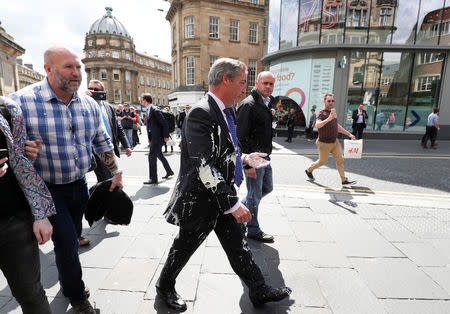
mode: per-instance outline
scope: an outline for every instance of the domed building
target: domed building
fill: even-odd
[[[86,35],[84,51],[86,57],[81,61],[84,63],[88,81],[93,79],[101,80],[107,90],[107,101],[116,104],[125,102],[139,106],[142,93],[147,92],[151,93],[154,99],[154,103],[160,105],[168,105],[168,94],[172,85],[171,63],[145,53],[137,52],[132,38],[123,24],[112,15],[112,8],[106,7],[106,14],[93,23]]]

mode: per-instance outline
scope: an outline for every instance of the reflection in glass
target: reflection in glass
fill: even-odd
[[[414,64],[414,68],[411,82],[409,102],[408,103],[408,111],[406,119],[405,130],[410,131],[424,131],[426,126],[428,116],[434,107],[437,107],[439,98],[442,68],[445,57],[444,53],[434,53],[428,52],[426,53],[416,53]]]
[[[413,44],[415,40],[415,36],[417,28],[417,22],[419,7],[420,0],[397,0],[397,6],[395,12],[394,27],[392,39],[392,44]]]
[[[371,5],[369,0],[347,0],[347,18],[346,22],[345,43],[354,44],[363,44],[367,43],[368,29],[369,22],[370,10]]]
[[[300,7],[299,31],[298,34],[298,45],[301,46],[310,45],[314,45],[319,44],[319,39],[320,29],[322,0],[301,0]]]
[[[280,49],[284,49],[297,46],[297,43],[298,14],[299,6],[299,0],[282,0],[281,17],[280,45]]]
[[[343,41],[343,37],[345,24],[346,4],[346,0],[324,0],[323,3],[322,21],[321,40],[321,44],[341,44]]]
[[[416,44],[437,44],[439,37],[439,31],[441,27],[442,11],[444,3],[444,0],[429,0],[425,1],[421,1],[421,7],[419,13],[419,28],[416,40]]]
[[[391,39],[391,35],[393,27],[395,7],[396,0],[372,0],[371,12],[370,17],[369,44],[390,44]]]
[[[446,6],[443,10],[442,16],[442,20],[440,34],[440,42],[439,40],[440,45],[450,45],[450,7]],[[446,4],[450,3],[450,1],[447,1]]]
[[[276,51],[279,49],[280,29],[280,8],[281,0],[271,0],[269,10],[269,23],[268,46],[268,53]]]
[[[383,129],[391,131],[399,131],[403,130],[405,119],[405,114],[408,97],[409,87],[409,82],[412,65],[413,53],[383,53],[383,63],[381,77],[382,84],[378,102],[376,118],[377,130]]]

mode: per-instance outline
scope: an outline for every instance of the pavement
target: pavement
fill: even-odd
[[[193,256],[178,278],[176,287],[178,292],[188,303],[187,313],[302,313],[309,314],[342,313],[450,313],[450,192],[435,195],[415,193],[380,193],[358,187],[348,188],[333,188],[317,184],[309,189],[292,186],[279,187],[263,199],[260,205],[260,224],[266,232],[275,236],[274,244],[264,244],[249,240],[250,248],[268,283],[275,286],[286,285],[294,290],[288,299],[256,309],[250,303],[247,289],[232,270],[216,236],[212,233]],[[113,226],[102,220],[90,227],[84,222],[83,234],[92,241],[89,247],[80,248],[80,258],[83,269],[83,277],[91,292],[90,300],[99,313],[113,314],[154,313],[171,313],[156,296],[154,285],[177,230],[175,226],[166,223],[162,215],[175,182],[174,178],[152,187],[141,184],[147,177],[147,165],[140,176],[125,177],[126,185],[124,189],[131,197],[135,206],[130,226]],[[364,156],[415,156],[419,158],[450,158],[450,142],[440,141],[438,150],[424,150],[417,141],[364,140]],[[52,243],[40,246],[42,281],[54,313],[73,313],[59,286]],[[318,154],[314,143],[295,137],[292,143],[285,143],[283,138],[275,138],[274,154]],[[5,279],[0,276],[0,313],[22,313],[12,296]],[[143,143],[134,149],[134,153],[144,155],[148,148]],[[95,176],[88,174],[89,185],[95,183]],[[238,191],[242,197],[246,194],[245,186]]]

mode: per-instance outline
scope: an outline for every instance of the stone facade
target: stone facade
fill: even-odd
[[[84,51],[86,57],[81,61],[84,63],[88,81],[92,79],[97,79],[103,82],[107,91],[107,101],[116,104],[125,102],[138,105],[140,101],[142,93],[148,92],[153,95],[155,104],[164,105],[168,105],[168,95],[170,90],[173,86],[172,81],[171,66],[170,62],[164,61],[155,56],[151,56],[144,53],[137,52],[132,38],[120,22],[115,19],[111,14],[112,8],[106,8],[107,14],[93,24],[86,35]]]
[[[19,88],[21,89],[27,86],[43,80],[46,77],[33,69],[33,65],[31,64],[23,64],[22,59],[17,59],[17,68],[19,80]]]
[[[194,0],[173,0],[166,16],[171,25],[172,39],[172,63],[174,88],[169,95],[170,107],[179,109],[187,104],[191,104],[197,101],[208,89],[208,73],[211,65],[218,57],[229,57],[238,59],[249,65],[249,91],[254,85],[256,74],[263,69],[261,60],[267,35],[266,28],[267,21],[265,0],[258,0],[237,1],[233,0],[216,1]]]
[[[0,96],[6,96],[16,91],[20,88],[19,85],[19,77],[17,71],[16,63],[17,57],[21,56],[26,50],[15,42],[13,37],[7,33],[6,33],[5,29],[0,26]]]

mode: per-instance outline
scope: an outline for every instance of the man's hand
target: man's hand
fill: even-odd
[[[38,242],[40,246],[41,245],[47,242],[50,238],[52,234],[53,230],[52,226],[48,219],[46,218],[39,220],[35,220],[33,224],[33,231]]]
[[[334,108],[332,109],[331,110],[329,117],[330,120],[333,119],[337,118],[337,114],[335,109]]]
[[[170,138],[164,138],[164,142],[166,142],[167,143],[169,139]]]
[[[85,91],[85,94],[92,97],[92,93],[89,89]]]
[[[123,187],[122,178],[122,174],[120,173],[117,174],[112,177],[112,179],[111,186],[109,190],[111,192],[116,188],[114,187],[119,187],[121,190]]]
[[[4,164],[2,165],[4,166],[0,167],[0,178],[4,176],[6,173],[8,168],[8,164],[7,166],[6,161],[9,159],[6,157],[1,159],[0,160],[0,164]]]
[[[246,164],[252,167],[253,168],[257,169],[268,166],[271,162],[263,158],[267,156],[267,155],[268,154],[264,153],[255,152],[244,156],[244,164]]]
[[[355,136],[352,134],[350,134],[348,135],[351,140],[355,140]]]
[[[132,153],[132,152],[131,148],[127,148],[126,147],[125,152],[128,158],[129,157],[130,157]]]
[[[26,157],[30,160],[36,160],[38,156],[38,154],[42,146],[42,142],[41,144],[40,140],[36,140],[32,141],[29,140],[25,141],[25,153]]]
[[[246,170],[245,170],[248,177],[255,179],[257,178],[256,170],[255,168],[251,168]]]
[[[252,216],[250,212],[247,208],[247,207],[241,204],[241,205],[236,211],[232,212],[232,214],[238,223],[245,223],[249,222],[252,218]]]

